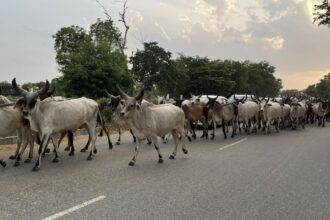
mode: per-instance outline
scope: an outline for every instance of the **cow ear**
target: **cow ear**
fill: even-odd
[[[22,98],[20,99],[18,99],[15,104],[14,107],[15,108],[22,108],[24,103],[24,99]]]

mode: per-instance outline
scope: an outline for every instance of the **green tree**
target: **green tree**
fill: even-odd
[[[61,94],[68,96],[76,96],[74,97],[85,96],[95,98],[103,96],[105,88],[112,93],[116,92],[115,84],[119,84],[126,89],[131,89],[134,81],[127,70],[127,57],[119,50],[118,41],[120,37],[120,33],[111,20],[103,21],[98,19],[96,23],[92,24],[88,33],[82,28],[75,26],[61,28],[54,36],[55,42],[56,60],[59,66],[59,69],[63,75],[54,81],[56,90],[59,90]]]
[[[329,1],[327,0],[323,0],[322,3],[318,4],[314,6],[314,23],[317,23],[318,25],[319,26],[324,25],[330,27],[330,8]]]
[[[313,85],[309,85],[306,90],[306,94],[313,97],[317,97],[316,85],[315,84]]]
[[[329,100],[330,98],[330,73],[328,73],[328,74],[324,76],[324,78],[320,80],[320,82],[316,84],[316,89],[317,97],[325,100]]]
[[[138,77],[139,81],[143,84],[145,88],[149,90],[155,85],[160,86],[162,90],[166,90],[166,87],[175,81],[175,76],[171,75],[174,73],[175,74],[173,63],[171,59],[171,53],[159,46],[157,42],[151,42],[147,43],[144,43],[144,50],[139,50],[130,58],[130,62],[132,65],[132,73]]]

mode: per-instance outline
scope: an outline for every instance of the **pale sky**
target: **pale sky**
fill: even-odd
[[[161,46],[170,51],[175,55],[179,52],[189,55],[207,56],[213,59],[226,59],[259,61],[266,60],[276,67],[276,76],[282,78],[284,88],[291,88],[304,89],[309,84],[315,83],[330,70],[330,29],[325,27],[318,27],[312,23],[313,5],[322,0],[128,0],[128,19],[131,26],[127,54],[141,47],[143,41],[157,41]],[[59,75],[55,61],[52,35],[63,26],[78,25],[86,28],[98,18],[104,18],[102,11],[95,0],[0,0],[0,81],[9,80],[17,76],[18,82],[39,81],[53,78]],[[110,9],[116,21],[118,20],[118,13],[122,5],[120,0],[100,0],[106,7]]]

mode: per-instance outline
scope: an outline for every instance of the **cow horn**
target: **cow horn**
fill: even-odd
[[[142,101],[144,94],[144,89],[143,87],[139,93],[135,98],[137,101]]]
[[[121,89],[119,86],[120,85],[116,85],[117,88],[121,97],[126,100],[130,98],[130,96],[129,96],[123,91]]]
[[[37,92],[38,95],[40,96],[46,94],[49,90],[50,84],[48,80],[46,80],[46,83],[44,87]]]
[[[20,95],[24,96],[24,97],[26,96],[28,92],[19,86],[17,84],[16,79],[15,77],[12,81],[12,85],[15,91]]]
[[[53,86],[48,90],[47,94],[48,92],[48,96],[52,96],[55,92],[55,87]]]
[[[270,98],[268,98],[266,102],[267,104],[269,102]]]

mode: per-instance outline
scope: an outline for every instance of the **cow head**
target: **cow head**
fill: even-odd
[[[157,96],[157,104],[165,104],[166,102],[166,100],[164,96]]]
[[[121,97],[124,99],[122,112],[121,110],[120,115],[120,116],[126,118],[130,116],[133,112],[137,111],[141,111],[141,104],[144,94],[144,89],[142,89],[139,93],[139,94],[134,97],[132,97],[128,95],[123,91],[121,89],[117,84],[117,88]]]
[[[236,98],[235,94],[234,97],[235,102],[233,102],[237,105],[240,103],[244,103],[247,99],[247,95],[241,99]]]
[[[33,110],[38,100],[40,100],[40,97],[43,97],[49,90],[50,85],[47,79],[45,86],[40,90],[36,92],[29,92],[18,86],[16,82],[16,78],[15,77],[12,81],[12,85],[15,91],[22,97],[19,101],[20,102],[22,106],[22,110],[23,114],[25,117],[28,116],[31,111],[32,110]]]
[[[208,96],[207,95],[208,100],[207,107],[208,109],[212,109],[214,106],[217,100],[218,96],[216,98],[212,98]]]
[[[107,91],[104,92],[107,94],[108,98],[107,106],[109,106],[114,109],[118,106],[121,101],[121,99],[120,95],[116,96],[115,96],[111,94]]]
[[[191,103],[194,104],[197,102],[200,102],[200,99],[201,95],[198,96],[191,94],[190,93],[191,97]]]

